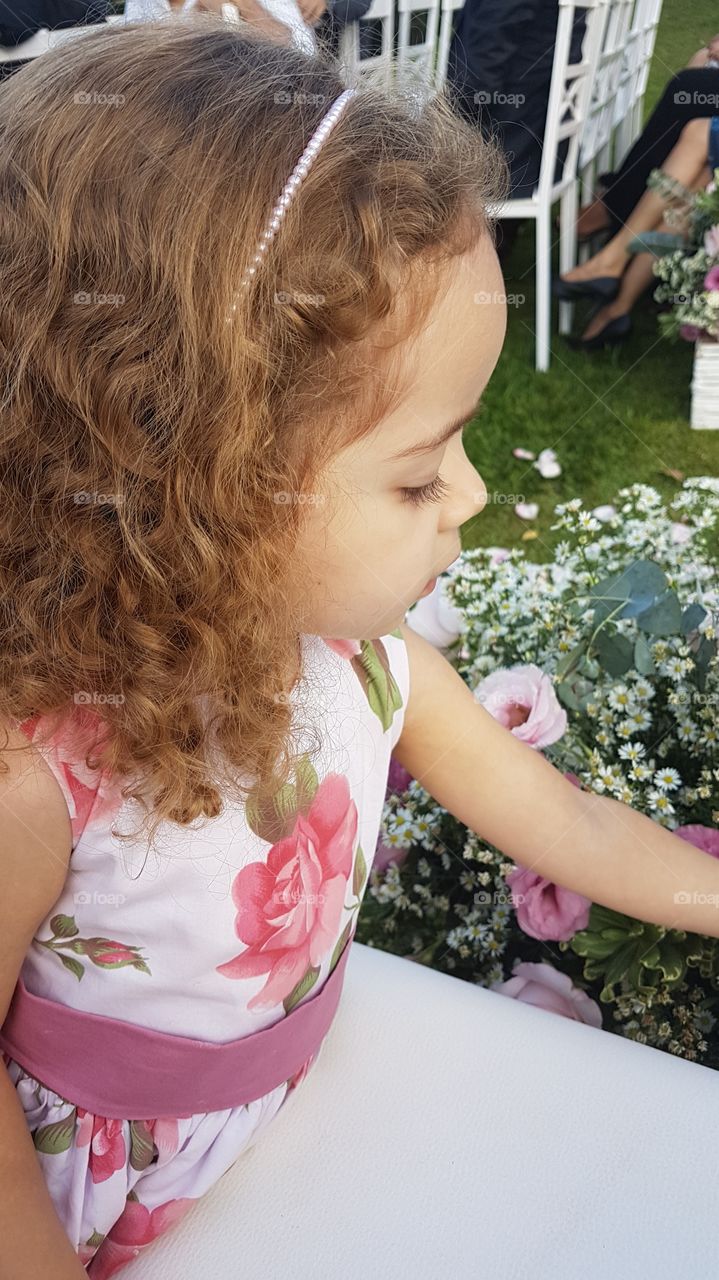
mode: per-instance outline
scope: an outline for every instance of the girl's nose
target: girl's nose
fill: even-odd
[[[478,472],[465,456],[461,466],[458,465],[456,474],[453,478],[451,495],[443,506],[441,523],[444,529],[456,529],[481,512],[487,504],[488,496],[486,487]]]

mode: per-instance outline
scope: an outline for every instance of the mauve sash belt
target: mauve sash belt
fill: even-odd
[[[233,1042],[214,1043],[161,1032],[105,1016],[81,1011],[30,993],[19,978],[0,1035],[0,1046],[32,1076],[73,1104],[95,1114],[116,1119],[184,1118],[195,1114],[240,1106],[263,1096],[294,1075],[317,1052],[333,1020],[341,993],[347,960],[353,942],[351,937],[334,969],[317,994],[299,1004],[278,1023]]]

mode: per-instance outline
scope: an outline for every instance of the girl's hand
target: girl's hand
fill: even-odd
[[[574,785],[537,750],[519,739],[484,710],[448,659],[404,623],[399,627],[407,645],[411,687],[402,731],[393,755],[441,805],[471,830],[524,867],[613,910],[671,929],[673,928],[719,938],[719,862],[640,813],[614,799],[583,790]]]

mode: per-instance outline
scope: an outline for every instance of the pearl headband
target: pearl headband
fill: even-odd
[[[344,90],[334,102],[311,137],[275,205],[266,228],[263,232],[257,250],[251,263],[246,269],[241,282],[242,286],[246,286],[254,275],[268,247],[276,234],[285,213],[298,188],[329,134],[341,116],[349,100],[358,91],[354,88],[349,88]],[[233,304],[233,311],[237,304]]]

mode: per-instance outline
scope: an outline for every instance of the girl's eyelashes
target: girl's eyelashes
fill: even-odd
[[[449,493],[449,486],[438,475],[434,480],[422,486],[413,488],[401,488],[402,500],[417,505],[427,502],[438,502],[444,499]]]

